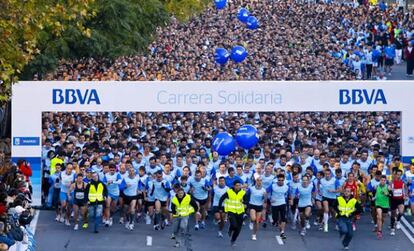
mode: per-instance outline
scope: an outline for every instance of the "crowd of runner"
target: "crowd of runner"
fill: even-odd
[[[407,75],[412,76],[414,65],[414,53],[411,42],[414,32],[413,26],[414,13],[397,6],[388,6],[381,2],[372,1],[359,5],[350,1],[310,1],[276,1],[272,0],[256,1],[232,0],[224,10],[216,10],[213,5],[186,23],[181,23],[173,19],[167,27],[157,29],[155,41],[150,44],[147,52],[142,55],[133,55],[118,58],[112,61],[94,59],[90,58],[72,61],[62,60],[57,70],[43,77],[36,75],[33,79],[86,81],[97,80],[265,80],[323,80],[386,79],[392,72],[393,65],[407,61]],[[221,47],[230,49],[235,43],[242,45],[247,49],[249,55],[243,63],[238,64],[230,62],[225,66],[221,67],[214,62],[214,49]],[[253,15],[258,18],[260,25],[259,30],[248,30],[237,18],[237,10],[243,6],[248,7]]]
[[[76,229],[88,227],[87,207],[90,182],[101,182],[104,186],[101,192],[105,198],[102,202],[103,224],[109,228],[116,221],[132,231],[140,220],[153,225],[154,230],[161,230],[171,223],[176,207],[170,203],[178,190],[191,195],[196,213],[194,230],[206,228],[208,215],[214,216],[219,237],[223,237],[223,230],[227,218],[223,208],[226,203],[226,190],[239,183],[245,192],[246,214],[250,219],[249,226],[252,231],[252,240],[257,240],[259,227],[271,224],[278,227],[282,239],[286,239],[285,228],[288,220],[293,228],[300,227],[300,234],[304,235],[311,226],[310,218],[312,213],[316,228],[327,232],[336,210],[336,198],[348,188],[366,212],[371,207],[372,218],[378,238],[382,238],[383,221],[389,211],[391,216],[391,236],[399,226],[399,220],[409,207],[414,211],[414,163],[406,170],[399,157],[400,114],[396,112],[359,112],[247,113],[207,113],[203,112],[193,113],[47,113],[43,114],[43,200],[46,205],[56,209],[56,220]],[[217,132],[226,131],[233,133],[242,125],[251,123],[257,127],[260,139],[257,146],[248,151],[239,148],[227,156],[219,156],[212,148],[212,139]],[[353,223],[354,230],[360,216],[358,212]]]

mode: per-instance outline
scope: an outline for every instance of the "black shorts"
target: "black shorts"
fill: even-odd
[[[194,198],[199,204],[201,206],[203,206],[207,204],[208,198],[203,200],[201,200]]]
[[[253,210],[252,209],[256,211],[256,213],[258,212],[262,212],[263,210],[263,206],[259,206],[250,204],[248,206],[249,210]]]
[[[397,199],[391,198],[390,201],[390,206],[391,210],[396,210],[399,206],[400,205],[404,205],[404,199]]]
[[[213,206],[212,211],[213,214],[218,213],[221,211],[224,212],[224,207]]]
[[[328,197],[322,197],[322,202],[327,201],[329,206],[329,207],[333,207],[336,200],[337,199],[326,198]]]
[[[129,205],[133,200],[137,200],[137,196],[136,195],[134,196],[130,196],[124,195],[124,203],[125,205]]]
[[[82,207],[86,206],[86,202],[87,201],[83,200],[74,199],[73,205],[77,205],[78,207]]]
[[[306,209],[307,208],[311,208],[310,204],[309,206],[302,207],[298,207],[298,209],[300,213],[304,213]]]
[[[154,207],[155,205],[155,201],[146,201],[145,203],[146,207]]]
[[[286,223],[287,221],[286,215],[287,209],[286,203],[282,205],[277,206],[273,206],[271,207],[272,213],[273,223],[276,223],[280,221]]]
[[[294,198],[293,201],[293,205],[291,206],[290,207],[292,211],[295,211],[298,206],[299,198]]]
[[[124,199],[125,197],[125,195],[123,191],[121,189],[120,194],[119,198],[120,198]]]
[[[388,66],[392,66],[394,63],[394,59],[390,59],[386,58],[385,61],[385,65]]]
[[[381,209],[382,210],[382,214],[388,214],[389,209],[387,208],[385,208],[377,206],[374,208],[379,209]]]
[[[158,201],[161,203],[161,207],[166,207],[167,205],[167,201],[155,200]],[[155,206],[155,201],[154,204]]]
[[[140,192],[137,196],[137,200],[144,200],[144,195],[141,193]]]

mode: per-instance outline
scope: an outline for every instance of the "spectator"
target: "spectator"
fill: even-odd
[[[404,51],[404,56],[407,63],[406,70],[406,72],[407,76],[411,77],[413,76],[414,64],[414,52],[412,42],[409,42],[407,47]]]

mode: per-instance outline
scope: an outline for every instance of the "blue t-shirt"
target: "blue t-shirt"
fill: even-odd
[[[289,186],[286,184],[282,184],[284,185],[280,186],[276,183],[273,183],[272,185],[267,188],[267,191],[270,196],[270,201],[272,206],[276,206],[285,205],[286,203],[286,199],[288,195],[289,190]]]
[[[246,194],[250,197],[249,204],[257,206],[263,206],[265,198],[266,193],[266,189],[262,188],[264,187],[258,188],[255,186],[251,186]]]
[[[298,207],[304,207],[311,206],[312,204],[312,191],[313,193],[315,189],[314,188],[313,183],[310,183],[307,187],[303,187],[303,185],[298,186],[296,190],[296,196],[299,198]]]
[[[201,178],[198,182],[193,176],[191,179],[190,177],[189,184],[192,189],[193,187],[193,197],[198,200],[204,200],[208,198],[208,192],[209,182],[205,178]]]

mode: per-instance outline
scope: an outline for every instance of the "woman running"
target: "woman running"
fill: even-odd
[[[247,193],[247,194],[249,198],[249,207],[250,217],[251,221],[249,225],[250,228],[253,232],[252,236],[252,240],[257,240],[257,239],[256,235],[259,227],[259,224],[261,220],[263,208],[264,208],[265,198],[267,198],[266,191],[267,190],[262,187],[262,179],[259,175],[256,179],[255,185],[250,187]]]

